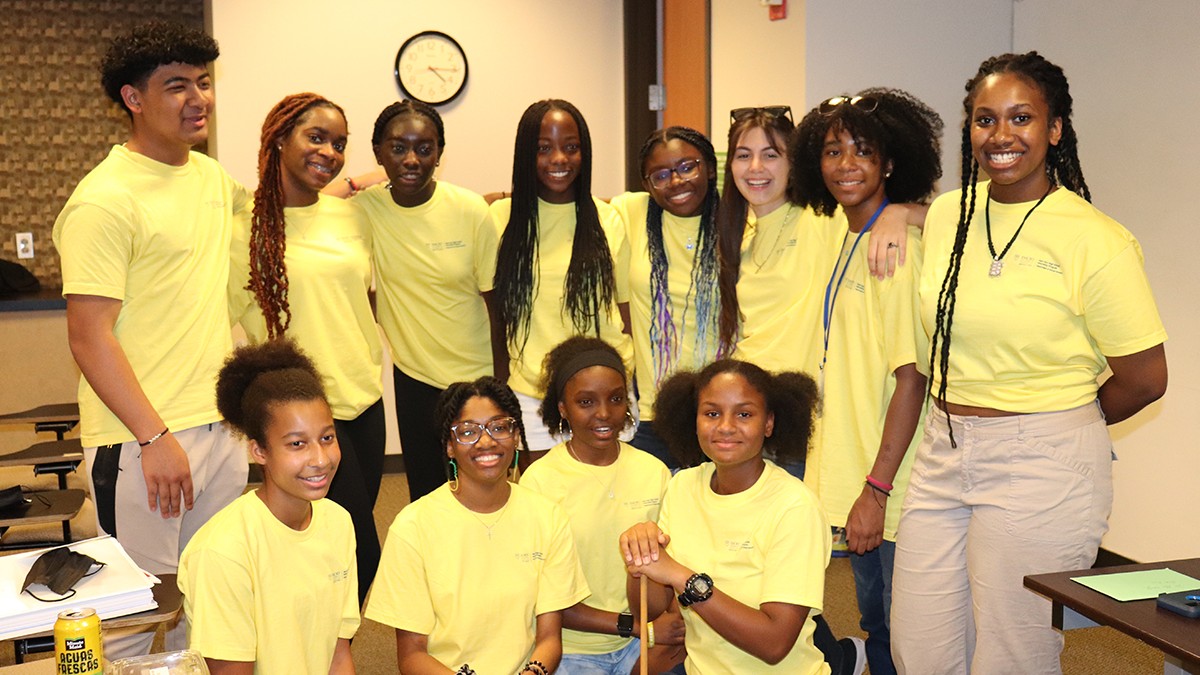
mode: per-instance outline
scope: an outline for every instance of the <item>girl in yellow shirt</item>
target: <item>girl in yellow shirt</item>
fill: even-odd
[[[348,510],[354,521],[358,543],[359,601],[364,600],[378,566],[380,546],[372,512],[380,486],[386,440],[382,388],[382,349],[368,294],[371,281],[370,238],[363,212],[354,204],[320,193],[340,172],[344,164],[348,132],[342,108],[317,94],[305,93],[286,97],[269,112],[263,125],[259,158],[259,181],[251,217],[239,217],[234,233],[229,288],[231,321],[240,322],[252,342],[262,342],[285,335],[292,338],[311,355],[325,379],[344,457],[328,497]]]
[[[792,372],[773,375],[750,363],[723,359],[698,372],[677,373],[663,385],[655,408],[660,432],[684,465],[710,460],[676,474],[669,483],[658,522],[638,523],[620,536],[619,545],[630,573],[627,591],[631,599],[638,596],[638,575],[650,578],[647,616],[656,616],[676,594],[686,623],[687,671],[690,675],[767,674],[818,675],[832,672],[813,642],[814,618],[823,605],[824,577],[831,550],[830,529],[815,495],[800,481],[763,457],[768,444],[784,460],[806,451],[812,430],[817,395],[815,382],[809,376]]]
[[[538,389],[543,358],[553,347],[572,335],[592,335],[612,344],[631,367],[632,353],[628,331],[627,247],[622,223],[613,208],[591,195],[592,145],[589,129],[580,111],[567,101],[552,99],[534,103],[524,112],[517,129],[513,165],[512,197],[492,203],[493,220],[502,231],[497,260],[494,292],[496,312],[494,331],[504,336],[510,356],[509,382],[521,401],[529,435],[527,441],[530,451],[538,456],[556,444],[552,432],[541,424],[536,413],[544,393]]]

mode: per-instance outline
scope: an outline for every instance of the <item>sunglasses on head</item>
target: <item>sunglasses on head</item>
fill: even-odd
[[[731,122],[739,122],[751,117],[760,112],[766,113],[774,118],[778,118],[783,117],[794,123],[790,106],[782,105],[776,105],[772,106],[736,108],[730,111]]]
[[[836,96],[819,103],[818,112],[823,115],[829,115],[833,113],[842,105],[849,105],[857,109],[867,113],[873,112],[877,109],[879,102],[878,98],[871,96],[856,96],[852,97],[842,96]]]

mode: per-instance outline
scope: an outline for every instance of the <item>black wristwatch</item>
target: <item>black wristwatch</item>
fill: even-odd
[[[686,581],[683,592],[678,595],[678,602],[681,607],[685,607],[708,600],[712,595],[714,586],[712,578],[708,575],[703,573],[694,574]]]
[[[617,628],[617,634],[623,638],[628,638],[632,636],[634,623],[633,615],[629,612],[623,612],[618,615]]]

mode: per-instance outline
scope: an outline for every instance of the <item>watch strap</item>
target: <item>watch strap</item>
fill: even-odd
[[[627,638],[632,637],[634,621],[633,615],[629,612],[623,612],[618,615],[617,626],[617,634],[623,638]]]

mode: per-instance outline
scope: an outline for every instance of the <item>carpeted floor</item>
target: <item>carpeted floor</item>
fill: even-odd
[[[1163,673],[1163,658],[1161,653],[1143,643],[1110,628],[1093,628],[1068,632],[1062,662],[1065,675],[1149,675]],[[852,574],[847,559],[833,559],[828,570],[826,592],[826,617],[837,636],[863,635],[857,626],[857,611],[854,599]],[[397,672],[394,630],[365,619],[352,647],[357,672],[361,675],[372,675]],[[382,539],[394,517],[409,500],[404,474],[390,474],[385,477],[376,513],[376,524]],[[0,666],[14,664],[12,642],[0,643]]]

